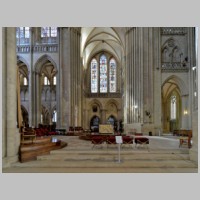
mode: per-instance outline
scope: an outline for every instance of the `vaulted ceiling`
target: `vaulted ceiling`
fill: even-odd
[[[81,54],[83,58],[83,64],[86,69],[88,63],[92,56],[101,51],[107,51],[117,58],[120,63],[124,53],[125,43],[125,39],[124,35],[125,31],[125,28],[121,28],[101,27],[85,27],[81,29],[81,36],[82,34],[81,43]]]
[[[180,93],[180,90],[178,86],[176,81],[172,79],[168,80],[162,87],[162,91],[163,97],[165,99],[169,98],[168,97],[171,93],[171,92],[175,90]]]

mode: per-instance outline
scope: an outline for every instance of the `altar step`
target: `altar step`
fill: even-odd
[[[52,151],[50,155],[37,156],[37,161],[32,161],[24,163],[17,163],[12,167],[33,168],[57,168],[55,169],[62,168],[68,169],[72,171],[76,168],[83,169],[95,169],[98,173],[98,168],[100,172],[104,167],[104,171],[110,172],[113,170],[115,171],[119,169],[126,171],[126,169],[132,169],[134,172],[134,169],[149,169],[149,170],[157,168],[157,169],[161,169],[164,171],[168,169],[176,169],[174,172],[177,172],[177,169],[180,169],[182,173],[184,170],[191,169],[192,173],[197,171],[197,166],[193,162],[189,160],[189,156],[188,153],[177,151],[163,151],[147,152],[143,151],[135,152],[131,151],[121,152],[119,161],[118,151],[101,151],[97,150],[91,151],[73,151],[55,150],[57,151]]]

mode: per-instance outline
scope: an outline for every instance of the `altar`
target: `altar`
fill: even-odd
[[[99,134],[114,134],[114,129],[113,125],[109,124],[100,124],[99,127]]]

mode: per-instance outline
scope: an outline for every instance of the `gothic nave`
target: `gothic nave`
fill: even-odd
[[[193,172],[197,172],[198,156],[198,81],[197,76],[198,72],[197,51],[197,28],[191,27],[2,27],[2,55],[2,90],[2,167],[5,173],[14,165],[19,164],[19,148],[21,141],[21,125],[37,129],[41,126],[54,126],[55,130],[63,130],[67,133],[72,128],[77,127],[94,132],[98,132],[100,124],[112,124],[115,132],[123,134],[141,133],[145,136],[159,137],[168,136],[178,142],[176,131],[192,131],[191,148],[180,148],[177,142],[176,151],[187,150],[187,160],[195,164]],[[66,135],[61,137],[67,141],[69,148],[71,136]],[[77,151],[81,144],[81,139],[77,144]],[[83,142],[86,148],[92,144]],[[151,172],[156,172],[156,168]],[[158,167],[157,172],[160,172]]]

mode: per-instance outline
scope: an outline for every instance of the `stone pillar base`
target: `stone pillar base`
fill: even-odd
[[[190,149],[189,154],[190,160],[193,161],[198,165],[198,153],[197,149]]]
[[[11,167],[12,164],[18,162],[19,160],[18,155],[15,156],[9,157],[7,157],[3,158],[2,161],[2,168],[6,168]]]

